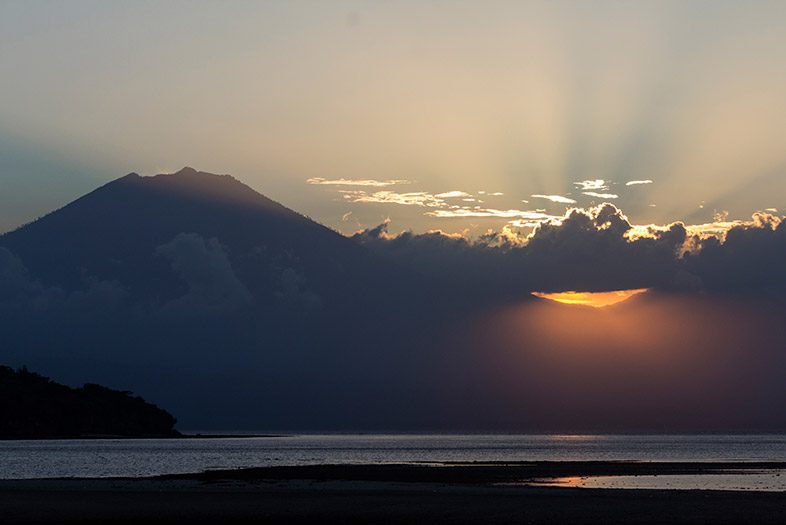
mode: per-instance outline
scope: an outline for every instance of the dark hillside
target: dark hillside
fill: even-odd
[[[22,369],[16,371],[8,367],[0,366],[0,438],[6,439],[23,438],[65,438],[111,436],[134,437],[172,437],[180,435],[174,428],[176,419],[166,411],[126,392],[114,390],[95,384],[88,384],[76,389],[56,383],[45,377]]]

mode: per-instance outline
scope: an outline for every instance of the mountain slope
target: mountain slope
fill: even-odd
[[[191,428],[323,425],[337,424],[337,413],[360,422],[361,414],[351,404],[377,396],[386,400],[390,389],[409,390],[420,376],[399,371],[424,358],[419,349],[421,338],[460,302],[445,299],[446,292],[412,272],[380,259],[360,245],[263,196],[229,176],[212,175],[187,168],[175,174],[146,177],[131,174],[106,185],[31,224],[0,237],[0,330],[5,338],[0,357],[13,366],[26,365],[73,385],[89,380],[140,393],[171,408]],[[386,418],[370,405],[365,410],[368,417]]]
[[[255,252],[264,263],[295,266],[298,271],[312,276],[313,285],[324,288],[317,293],[334,293],[336,274],[353,275],[361,279],[371,277],[377,263],[364,250],[348,239],[267,198],[229,176],[218,176],[186,168],[174,174],[145,177],[131,174],[108,184],[33,223],[0,237],[0,243],[20,258],[32,275],[49,285],[78,290],[86,277],[115,280],[128,288],[136,296],[177,292],[172,287],[169,264],[164,257],[156,256],[156,249],[183,233],[194,233],[206,239],[216,238],[226,251],[241,279],[252,288],[263,286],[257,279],[259,270],[247,256]]]
[[[407,271],[364,247],[268,199],[233,179],[186,169],[175,174],[150,177],[126,176],[21,229],[0,237],[0,362],[27,366],[69,385],[95,381],[116,389],[133,391],[177,414],[183,429],[326,430],[610,432],[781,431],[786,427],[786,414],[772,410],[772,400],[786,396],[783,309],[769,302],[665,293],[643,295],[604,309],[580,308],[526,298],[513,284],[506,290],[484,285],[483,276],[463,271],[448,279],[420,277],[417,262]],[[505,276],[523,269],[494,263],[485,270]]]

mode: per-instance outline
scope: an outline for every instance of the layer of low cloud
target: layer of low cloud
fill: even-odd
[[[530,234],[517,233],[508,228],[473,239],[437,231],[420,234],[405,232],[398,235],[388,234],[388,224],[360,232],[353,237],[379,254],[411,267],[436,279],[447,280],[455,286],[481,285],[499,294],[511,291],[601,291],[640,288],[656,288],[666,290],[703,290],[738,292],[745,290],[772,295],[773,291],[786,289],[786,270],[778,261],[786,260],[786,224],[773,214],[757,213],[748,221],[721,221],[703,225],[687,226],[679,222],[666,225],[634,226],[615,205],[607,203],[593,208],[569,210],[562,218],[516,211],[492,211],[510,217],[518,213],[523,226],[536,226]],[[485,212],[455,211],[466,215]]]
[[[786,267],[783,263],[786,259],[786,221],[768,213],[755,213],[751,220],[735,225],[728,230],[722,238],[715,236],[707,236],[699,240],[696,247],[685,259],[686,270],[699,277],[704,288],[713,291],[729,291],[758,294],[763,293],[783,301],[783,295],[786,291]]]
[[[169,242],[156,248],[156,255],[166,258],[173,269],[188,286],[188,292],[164,305],[163,309],[175,314],[187,314],[229,311],[251,304],[252,296],[235,274],[223,246],[214,238],[206,239],[196,233],[181,233]]]
[[[47,312],[67,312],[78,315],[90,315],[110,312],[121,306],[128,297],[128,292],[120,283],[110,280],[101,280],[91,276],[84,276],[81,288],[69,292],[58,286],[47,286],[32,277],[21,259],[7,249],[0,246],[0,312],[16,315],[35,315]]]
[[[625,183],[626,186],[652,184],[653,182],[654,181],[648,179],[646,180],[632,180]]]

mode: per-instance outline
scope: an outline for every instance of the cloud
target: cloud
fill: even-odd
[[[229,311],[248,305],[252,302],[251,294],[235,274],[225,250],[218,240],[213,238],[207,240],[195,233],[180,233],[169,242],[156,248],[155,254],[165,258],[170,262],[171,268],[188,284],[188,292],[164,305],[163,311],[171,313],[190,315]]]
[[[286,305],[291,307],[308,311],[319,309],[322,304],[321,298],[307,287],[306,279],[302,273],[294,268],[289,267],[284,269],[279,273],[276,293],[276,297]]]
[[[431,215],[460,217],[489,216],[511,219],[509,227],[528,226],[535,229],[527,236],[507,228],[500,232],[488,232],[476,239],[448,236],[441,232],[388,234],[388,223],[357,233],[354,238],[379,254],[424,273],[436,280],[446,280],[456,287],[480,288],[500,294],[527,291],[602,291],[641,288],[692,290],[699,289],[732,292],[742,289],[786,290],[786,269],[782,268],[786,255],[786,224],[772,214],[756,213],[750,221],[721,221],[700,225],[685,225],[679,222],[665,225],[633,225],[618,207],[608,203],[592,208],[572,208],[559,217],[540,212],[517,210],[472,209],[434,210]]]
[[[435,197],[442,198],[454,198],[471,197],[471,194],[462,191],[454,190],[448,192],[440,193],[436,194]]]
[[[388,232],[389,221],[376,227],[358,232],[352,238],[383,257],[400,265],[410,267],[433,283],[444,285],[469,292],[476,292],[483,289],[496,290],[500,273],[508,273],[515,267],[503,268],[512,261],[506,258],[503,251],[493,247],[497,242],[497,234],[491,233],[476,241],[471,241],[464,236],[435,231],[418,234],[408,231],[394,236]]]
[[[83,276],[83,288],[68,292],[59,287],[48,287],[32,277],[23,263],[18,257],[6,248],[0,247],[0,307],[11,308],[17,315],[27,311],[39,313],[54,312],[69,313],[73,315],[80,315],[109,312],[122,306],[128,296],[127,290],[117,281],[101,280],[91,276]]]
[[[358,186],[383,187],[411,183],[411,181],[402,179],[377,180],[371,179],[347,179],[343,178],[337,179],[311,178],[306,180],[306,183],[314,185],[325,185],[348,186]]]
[[[112,280],[101,280],[94,277],[84,277],[86,288],[78,290],[71,293],[67,299],[67,307],[72,310],[83,312],[107,313],[107,311],[119,309],[126,301],[129,296],[128,291],[119,282]]]
[[[557,203],[572,204],[576,203],[576,201],[567,197],[559,195],[552,195],[534,194],[530,197],[545,199]]]
[[[440,208],[449,206],[445,199],[460,199],[465,202],[482,202],[470,197],[469,193],[457,190],[442,193],[434,194],[427,192],[409,192],[403,193],[386,190],[370,193],[360,190],[340,190],[346,200],[355,203],[370,203],[393,204],[412,206],[420,206],[432,208]]]
[[[615,199],[619,197],[619,195],[608,193],[600,193],[589,191],[584,191],[586,192],[581,192],[585,195],[598,198],[605,199]]]
[[[550,215],[542,212],[536,211],[519,210],[513,209],[503,210],[479,208],[460,207],[455,209],[439,210],[430,211],[425,214],[427,215],[439,218],[456,218],[479,217],[488,217],[512,219],[516,218],[535,221],[539,221],[559,218],[558,216]]]
[[[345,191],[343,197],[351,202],[360,203],[372,203],[395,204],[414,206],[436,207],[446,205],[444,200],[426,192],[419,192],[399,193],[391,191],[380,191],[369,194],[361,191]]]
[[[768,213],[755,213],[751,220],[735,224],[726,231],[722,238],[715,236],[708,236],[698,240],[693,251],[686,256],[686,270],[700,279],[703,288],[713,291],[731,291],[741,293],[765,294],[783,302],[786,291],[786,267],[783,263],[786,258],[786,222],[780,218]]]
[[[582,191],[599,190],[607,189],[608,187],[607,183],[602,179],[596,179],[592,180],[578,181],[573,183]]]
[[[532,278],[534,285],[542,291],[601,291],[664,286],[668,286],[677,273],[677,256],[686,239],[686,230],[680,222],[670,225],[661,230],[651,232],[649,236],[633,239],[628,236],[632,226],[628,219],[618,208],[611,204],[604,204],[594,208],[569,210],[563,220],[543,223],[534,230],[525,248],[526,256],[526,270]]]
[[[459,215],[482,214],[515,218],[513,226],[523,225],[536,227],[529,236],[512,235],[511,230],[486,233],[476,240],[448,238],[439,231],[418,235],[408,231],[394,237],[387,233],[387,225],[359,233],[354,238],[380,254],[425,273],[436,280],[448,280],[455,286],[466,286],[496,294],[523,293],[527,291],[555,291],[570,290],[597,291],[665,286],[674,280],[677,272],[677,256],[686,239],[686,229],[679,223],[634,239],[627,237],[633,226],[619,209],[609,203],[595,208],[569,210],[565,215],[557,217],[538,212],[515,210],[455,210]]]
[[[0,302],[15,302],[33,297],[42,293],[44,289],[41,284],[32,280],[29,275],[27,269],[19,258],[6,248],[0,247]]]
[[[729,230],[737,226],[744,224],[744,221],[734,220],[736,221],[715,221],[710,223],[706,223],[686,226],[686,228],[691,235],[700,238],[712,237],[723,238]]]
[[[654,181],[648,179],[646,180],[635,180],[629,181],[625,183],[626,186],[641,185],[648,184],[652,184],[653,182]]]
[[[528,218],[515,219],[508,222],[508,225],[517,228],[533,228],[538,226],[545,219],[536,217]]]

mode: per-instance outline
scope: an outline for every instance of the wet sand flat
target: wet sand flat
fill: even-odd
[[[410,523],[426,521],[433,523],[778,523],[786,523],[786,493],[751,492],[587,489],[526,486],[527,478],[558,477],[569,474],[590,475],[600,472],[653,473],[713,471],[742,468],[783,468],[781,464],[737,464],[547,463],[513,464],[370,465],[261,468],[137,479],[0,480],[0,523],[146,523]]]

